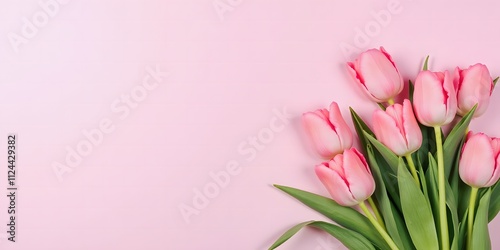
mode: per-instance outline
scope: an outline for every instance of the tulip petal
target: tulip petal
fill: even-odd
[[[380,103],[386,101],[382,99],[379,99],[371,94],[369,90],[366,87],[364,83],[364,80],[361,75],[356,69],[356,63],[358,62],[348,62],[347,65],[349,75],[351,76],[354,81],[358,83],[358,87],[363,91],[370,97],[375,101]]]
[[[446,119],[443,125],[448,124],[453,121],[453,120],[456,116],[457,110],[457,102],[456,91],[453,85],[453,80],[448,71],[445,71],[444,75],[443,84],[443,92],[445,93],[446,103]]]
[[[343,149],[342,149],[339,138],[335,131],[333,130],[329,121],[324,119],[318,115],[310,112],[303,115],[303,120],[306,131],[309,135],[316,149],[321,156],[326,158],[330,158],[336,154],[341,153]]]
[[[495,169],[493,174],[490,180],[486,185],[487,187],[490,186],[494,185],[499,179],[500,177],[500,139],[498,138],[492,138],[491,141],[491,143],[495,157]]]
[[[478,107],[474,113],[474,117],[477,117],[483,114],[486,110],[488,106],[493,85],[492,79],[486,66],[482,64],[476,64],[462,71],[461,71],[457,96],[458,102],[458,111],[459,115],[463,116],[469,112],[477,103]]]
[[[395,69],[398,73],[400,77],[400,82],[401,82],[399,90],[396,92],[400,93],[403,89],[404,88],[403,79],[392,57],[385,49],[385,48],[381,46],[380,49],[380,50],[387,58],[392,64],[393,65]]]
[[[349,184],[349,188],[355,200],[359,201],[363,201],[370,197],[373,193],[375,189],[375,183],[373,178],[371,174],[367,169],[366,161],[363,161],[360,157],[361,154],[357,154],[355,148],[344,151],[344,171],[346,180]]]
[[[418,120],[425,125],[431,127],[444,124],[446,120],[447,109],[445,97],[443,93],[443,87],[439,79],[433,72],[427,71],[423,71],[418,74],[415,82],[414,93],[414,100],[415,112]]]
[[[370,93],[376,98],[382,100],[387,100],[392,98],[398,94],[402,88],[402,77],[396,69],[391,61],[382,53],[376,49],[372,49],[361,54],[357,62],[358,64],[358,68],[357,73],[362,72],[362,79],[364,79],[364,84]]]
[[[495,156],[491,146],[489,137],[480,133],[469,137],[464,146],[460,161],[459,174],[463,181],[469,185],[475,187],[484,187],[490,180],[494,172],[495,160]]]
[[[353,136],[351,131],[341,114],[338,104],[336,102],[332,102],[330,106],[329,120],[334,127],[337,133],[339,140],[340,140],[341,148],[346,149],[350,148],[352,146],[353,140]]]
[[[327,190],[330,194],[333,199],[339,204],[345,206],[352,206],[358,204],[359,202],[355,200],[350,191],[347,185],[345,180],[334,170],[329,168],[323,164],[316,166],[315,170],[316,174]]]
[[[376,110],[373,115],[373,127],[376,138],[396,154],[401,156],[406,155],[408,150],[406,140],[400,132],[401,130],[397,127],[397,122],[391,117],[392,116],[381,110]]]
[[[422,133],[414,115],[413,108],[411,102],[406,98],[403,103],[403,113],[402,115],[403,119],[403,123],[408,150],[412,153],[420,148],[423,140]]]

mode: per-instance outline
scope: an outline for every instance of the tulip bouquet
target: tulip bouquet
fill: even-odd
[[[320,221],[309,221],[298,224],[284,233],[269,249],[275,249],[304,227],[309,226],[323,230],[336,238],[349,249],[391,249],[446,250],[472,249],[476,250],[491,249],[488,224],[500,212],[500,139],[469,131],[469,125],[473,118],[482,115],[487,108],[492,91],[498,79],[493,80],[486,66],[481,64],[476,64],[466,69],[457,68],[452,72],[435,72],[428,70],[428,56],[414,83],[408,81],[409,96],[400,103],[393,101],[404,89],[403,79],[392,58],[384,49],[364,51],[354,62],[347,63],[347,68],[353,79],[381,108],[373,113],[372,126],[367,125],[354,110],[350,109],[353,123],[359,139],[360,151],[352,147],[354,139],[349,127],[342,116],[338,104],[334,102],[328,108],[305,113],[303,119],[305,129],[317,151],[326,161],[315,167],[315,173],[330,195],[332,199],[290,187],[274,185],[279,189],[332,220],[336,224]],[[448,126],[451,131],[445,136],[442,131],[443,126]]]

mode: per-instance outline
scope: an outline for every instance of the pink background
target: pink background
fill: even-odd
[[[321,160],[304,143],[299,117],[303,112],[327,106],[333,99],[339,103],[346,116],[349,104],[367,119],[376,107],[349,82],[344,63],[354,57],[342,53],[342,46],[352,46],[362,50],[383,45],[392,55],[406,79],[415,77],[425,55],[431,55],[431,69],[440,70],[482,62],[488,65],[493,76],[500,76],[498,16],[499,3],[392,0],[383,1],[197,0],[168,0],[118,1],[76,0],[61,2],[51,7],[52,16],[44,21],[44,10],[37,0],[3,1],[0,10],[0,124],[0,151],[6,152],[6,133],[19,133],[17,243],[8,242],[4,234],[0,234],[0,249],[35,249],[60,250],[95,249],[265,249],[286,229],[299,222],[323,217],[271,187],[272,183],[289,185],[327,195],[311,168]],[[114,130],[106,134],[79,163],[59,179],[52,168],[56,161],[64,165],[68,147],[73,149],[86,140],[82,130],[95,130],[103,119],[112,123]],[[281,249],[342,249],[340,244],[319,231],[306,229],[285,244]],[[499,94],[495,92],[488,114],[474,121],[472,128],[500,137]],[[147,69],[156,67],[168,73],[155,88],[143,93],[138,85],[148,74]],[[11,44],[12,34],[23,35],[24,17],[29,20],[38,17],[38,32],[17,46]],[[208,189],[212,198],[199,203],[194,215],[183,217],[178,206],[192,206],[196,190]],[[231,160],[237,163],[240,171],[216,187],[211,175],[223,171]],[[119,100],[130,93],[142,93],[141,99],[128,108]],[[1,153],[0,188],[6,189],[6,153]],[[0,199],[0,226],[7,223],[6,200],[3,194]],[[285,108],[290,115],[290,120],[281,120],[275,112]],[[491,223],[492,234],[500,233],[500,218]],[[258,150],[247,141],[260,134]],[[493,249],[500,249],[500,238],[493,237]],[[113,110],[110,106],[118,102],[123,111]],[[226,8],[224,12],[217,12],[214,3]],[[377,17],[381,12],[388,14],[381,22]]]

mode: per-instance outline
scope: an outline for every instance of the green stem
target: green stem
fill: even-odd
[[[384,229],[377,221],[370,212],[366,206],[367,205],[363,202],[362,201],[359,205],[369,220],[374,226],[376,229],[381,235],[390,247],[391,250],[399,250],[399,249],[392,239],[387,233]]]
[[[376,218],[379,223],[384,229],[385,231],[385,224],[379,211],[376,205],[371,197],[370,198],[369,196],[368,201],[374,213]]]
[[[436,140],[438,164],[438,174],[439,208],[440,231],[442,242],[442,250],[450,250],[449,239],[448,226],[446,206],[446,194],[445,175],[444,162],[443,147],[441,130],[440,126],[435,126],[434,128]]]
[[[471,193],[469,202],[468,217],[468,225],[467,244],[467,249],[471,250],[472,248],[472,234],[475,214],[475,205],[478,192],[478,188],[472,187],[471,188]]]
[[[413,159],[411,155],[412,154],[409,154],[405,156],[405,157],[409,165],[410,170],[413,176],[418,187],[420,188],[420,182],[416,169]]]
[[[389,105],[394,105],[394,103],[395,103],[393,99],[392,98],[387,101]]]

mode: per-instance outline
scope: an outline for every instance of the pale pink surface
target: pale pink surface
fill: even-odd
[[[306,220],[324,218],[271,187],[272,183],[289,185],[326,195],[326,191],[315,175],[313,166],[320,161],[304,144],[300,115],[304,112],[324,107],[334,100],[341,104],[343,115],[348,116],[347,105],[352,105],[367,121],[377,107],[353,85],[344,65],[355,57],[345,57],[340,48],[341,44],[352,44],[358,28],[362,29],[375,19],[370,13],[388,9],[388,1],[334,1],[244,0],[220,21],[211,0],[71,1],[16,54],[9,43],[6,34],[19,31],[24,17],[30,17],[39,10],[38,0],[24,1],[5,1],[0,9],[0,67],[1,136],[11,131],[19,133],[19,223],[18,242],[13,245],[1,238],[0,248],[21,250],[148,249],[265,249],[288,227]],[[391,15],[391,20],[361,46],[362,50],[383,45],[391,54],[405,80],[414,79],[425,55],[431,55],[430,65],[433,70],[451,70],[456,66],[464,67],[477,62],[487,64],[493,77],[500,75],[498,14],[499,2],[401,1],[399,11]],[[81,130],[96,128],[102,118],[110,118],[117,128],[60,183],[54,175],[51,163],[64,160],[67,146],[74,147],[83,137]],[[123,120],[110,110],[110,104],[142,81],[146,66],[158,64],[172,74]],[[213,180],[209,173],[223,171],[232,159],[242,168],[209,204],[186,224],[177,208],[181,203],[191,204],[195,189],[201,189]],[[285,244],[281,249],[341,249],[339,244],[316,230],[307,229]],[[472,124],[472,131],[483,131],[492,136],[500,137],[499,94],[494,91],[489,110]],[[253,152],[247,139],[270,127],[270,121],[275,121],[274,138]],[[288,123],[275,117],[284,106],[292,116]],[[5,197],[1,197],[0,222],[5,223]],[[0,141],[2,167],[6,159],[6,141]],[[491,223],[492,234],[500,233],[500,218]],[[3,166],[0,175],[0,187],[5,187],[5,171]],[[500,248],[500,237],[492,237],[494,249]],[[241,144],[244,154],[237,152]]]

